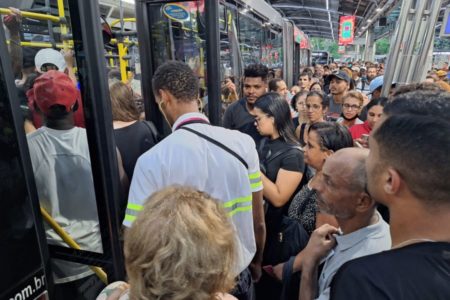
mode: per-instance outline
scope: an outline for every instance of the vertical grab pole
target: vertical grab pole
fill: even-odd
[[[207,64],[207,76],[208,98],[209,117],[211,124],[218,125],[221,123],[220,116],[221,101],[220,100],[220,73],[219,30],[219,1],[213,0],[205,0],[206,28],[206,42]]]

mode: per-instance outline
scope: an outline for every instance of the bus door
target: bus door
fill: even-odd
[[[47,299],[48,280],[50,272],[49,259],[45,238],[44,231],[39,214],[36,191],[33,187],[34,181],[33,173],[29,171],[30,160],[26,152],[26,141],[20,121],[20,110],[16,98],[15,90],[11,68],[11,61],[8,55],[2,55],[8,52],[2,22],[0,21],[0,70],[0,145],[1,152],[0,159],[0,192],[1,196],[0,223],[0,264],[3,270],[0,276],[0,299]]]
[[[143,0],[136,2],[136,13],[143,82],[150,83],[153,74],[160,65],[169,60],[179,60],[188,64],[193,70],[200,80],[200,93],[211,123],[216,125],[220,123],[220,60],[219,1],[207,0],[173,2],[175,1],[161,1]],[[151,84],[143,84],[143,97],[146,102],[146,116],[154,122],[158,128],[166,133],[170,131],[159,110],[151,89]]]
[[[66,1],[58,1],[58,15],[22,12],[22,22],[19,35],[0,32],[0,59],[1,63],[0,138],[2,153],[0,161],[0,189],[2,193],[2,210],[0,233],[0,258],[4,271],[1,276],[0,298],[4,300],[2,292],[8,290],[7,299],[32,299],[49,287],[50,299],[64,299],[53,294],[65,283],[85,279],[67,299],[94,299],[107,283],[125,278],[124,266],[120,234],[122,219],[121,207],[126,206],[126,187],[120,184],[116,149],[112,126],[111,106],[108,89],[106,64],[98,1],[73,0],[68,2],[68,7],[63,6]],[[60,160],[58,156],[60,152],[42,153],[30,142],[30,138],[59,131],[47,123],[30,97],[37,94],[25,92],[31,85],[20,85],[21,74],[12,75],[18,49],[30,61],[35,61],[28,55],[50,47],[57,51],[63,49],[67,60],[44,65],[39,71],[28,76],[39,79],[49,66],[72,75],[73,83],[79,91],[76,105],[78,109],[74,114],[81,116],[76,125],[86,129],[77,129],[77,142],[67,149],[68,157],[80,147],[88,155],[76,161],[68,159]],[[51,168],[43,163],[48,157],[50,161],[56,161]],[[48,42],[51,28],[55,41]],[[9,14],[8,8],[1,8],[0,13]],[[24,73],[25,67],[25,58],[21,66]],[[70,52],[74,51],[74,59],[70,59]],[[2,285],[8,285],[11,289],[4,289]],[[74,70],[68,67],[74,63]],[[69,237],[59,231],[61,228]],[[35,26],[27,26],[31,22]]]

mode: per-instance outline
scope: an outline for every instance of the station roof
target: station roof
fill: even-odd
[[[401,1],[397,0],[269,0],[267,1],[285,17],[291,20],[303,31],[311,37],[320,37],[329,39],[338,40],[339,17],[343,15],[356,15],[356,36],[361,36],[367,28],[366,26],[376,21],[379,17],[386,16],[393,7]]]

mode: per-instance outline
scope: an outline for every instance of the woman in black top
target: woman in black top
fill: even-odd
[[[282,261],[284,258],[273,257],[270,250],[277,245],[278,234],[282,231],[282,226],[283,216],[287,216],[287,208],[292,197],[298,189],[302,180],[303,174],[305,167],[303,157],[303,153],[295,137],[289,106],[287,102],[276,93],[267,93],[259,98],[255,103],[255,124],[259,133],[265,137],[261,142],[259,149],[261,168],[261,175],[264,188],[263,193],[267,205],[266,220],[266,228],[267,234],[265,251],[263,257],[263,265],[271,264]],[[264,274],[256,289],[258,299],[279,299],[281,294],[281,289],[280,284]]]
[[[289,201],[299,185],[302,178],[304,169],[303,154],[295,138],[292,121],[290,117],[290,110],[288,104],[276,93],[267,93],[259,98],[255,103],[255,124],[259,133],[266,138],[261,144],[260,149],[260,160],[263,167],[262,178],[264,189],[264,197],[269,205],[269,212],[274,209],[284,207]]]
[[[122,158],[125,171],[131,183],[135,165],[138,157],[156,144],[156,137],[151,130],[147,121],[139,121],[140,115],[136,106],[134,96],[132,90],[128,86],[121,82],[115,82],[110,87],[113,123],[114,133],[116,144],[120,152]]]

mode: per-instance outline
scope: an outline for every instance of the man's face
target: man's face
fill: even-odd
[[[298,86],[303,90],[308,90],[310,86],[311,82],[308,76],[300,76],[300,77],[298,81]]]
[[[335,95],[339,95],[343,94],[347,92],[349,86],[347,82],[347,81],[334,77],[333,77],[330,82],[330,90],[331,94]]]
[[[253,104],[254,104],[259,97],[266,93],[267,84],[266,83],[261,77],[246,77],[244,80],[244,95],[246,98],[248,103]]]
[[[315,68],[315,72],[316,76],[320,76],[319,77],[323,76],[324,72],[323,66],[321,65],[316,65]]]
[[[355,215],[356,203],[357,198],[360,194],[356,192],[348,185],[351,180],[349,172],[348,162],[343,162],[342,160],[334,159],[333,160],[333,155],[326,160],[321,172],[317,178],[312,182],[311,187],[317,191],[317,202],[321,212],[335,216],[338,219],[347,219],[351,218]]]
[[[284,98],[287,94],[288,92],[286,83],[284,81],[281,81],[277,82],[277,88],[276,92],[281,96]]]
[[[378,144],[373,137],[369,137],[370,150],[368,158],[366,160],[367,185],[369,193],[374,200],[378,202],[383,204],[384,193],[382,188],[383,184],[381,179],[385,166],[381,161],[380,156]]]
[[[376,77],[377,75],[377,68],[373,67],[370,67],[367,71],[367,77],[369,81]]]

